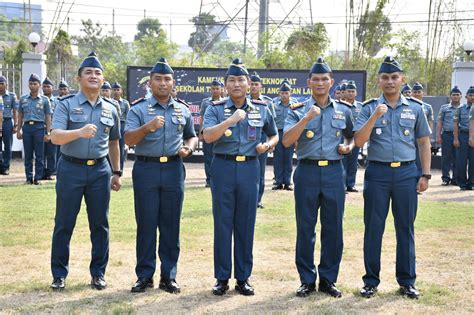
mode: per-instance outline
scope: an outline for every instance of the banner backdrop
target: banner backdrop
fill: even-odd
[[[205,68],[173,67],[175,81],[178,94],[178,98],[185,100],[190,106],[192,112],[195,126],[199,124],[199,110],[202,99],[210,96],[210,90],[211,82],[216,78],[223,82],[227,69],[221,68]],[[282,81],[286,78],[290,83],[292,87],[292,96],[301,101],[306,99],[312,94],[306,83],[309,71],[307,70],[259,69],[249,69],[249,73],[256,71],[262,79],[263,88],[261,93],[273,98],[278,96],[278,91]],[[128,99],[131,103],[141,97],[146,97],[151,95],[148,85],[149,73],[152,67],[129,66],[127,69],[127,91]],[[365,99],[366,88],[366,71],[341,71],[335,70],[333,73],[335,83],[330,92],[333,95],[334,88],[344,80],[351,80],[355,81],[358,88],[358,93],[357,100],[362,101]]]

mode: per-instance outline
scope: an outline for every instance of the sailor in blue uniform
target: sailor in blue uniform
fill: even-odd
[[[30,93],[22,96],[19,102],[18,128],[17,138],[23,141],[25,156],[24,165],[25,163],[26,183],[31,184],[39,185],[43,177],[44,165],[44,142],[50,140],[51,114],[51,106],[48,98],[39,94],[41,83],[39,76],[35,74],[31,74],[29,81],[29,87]],[[33,155],[35,158],[35,171],[33,176]],[[47,131],[49,132],[45,132],[45,126]]]
[[[474,86],[471,86],[466,93],[466,97],[467,103],[460,106],[456,110],[454,118],[453,133],[454,138],[453,140],[453,144],[457,149],[456,155],[457,161],[456,160],[457,170],[457,183],[461,190],[472,190],[474,187],[474,162],[473,149],[469,147],[470,114],[474,100]]]
[[[201,103],[200,110],[200,129],[202,130],[205,112],[208,107],[212,102],[221,100],[222,91],[222,87],[221,82],[216,79],[214,79],[211,84],[210,90],[211,96],[203,99]],[[210,168],[213,156],[212,148],[214,144],[210,143],[206,143],[202,138],[202,132],[199,135],[200,140],[203,141],[203,148],[204,162],[206,181],[205,186],[206,188],[210,187],[210,179],[211,175],[210,172]]]
[[[261,78],[256,71],[250,77],[250,92],[248,96],[251,100],[259,100],[264,102],[270,110],[273,116],[275,116],[273,104],[273,100],[269,97],[260,93],[263,87]],[[270,150],[267,152],[259,155],[258,157],[260,168],[260,173],[259,188],[257,208],[264,208],[262,201],[265,185],[265,172],[267,161],[268,156],[268,152],[274,151]],[[267,140],[267,135],[262,132],[260,142],[264,144]]]
[[[128,101],[122,98],[123,91],[121,86],[118,82],[114,82],[112,86],[112,95],[114,100],[118,103],[120,110],[119,115],[120,113],[121,138],[119,142],[120,152],[120,169],[124,170],[124,163],[126,159],[128,147],[127,149],[124,142],[124,132],[127,115],[130,109],[130,106]]]
[[[457,109],[461,104],[462,91],[456,86],[452,88],[450,93],[451,103],[442,105],[438,113],[438,121],[436,131],[436,140],[438,144],[441,144],[442,164],[442,186],[453,185],[457,185],[456,177],[457,173],[456,162],[456,149],[453,144],[454,138],[453,132],[454,126],[454,116]],[[452,177],[450,177],[450,171],[452,171]]]
[[[360,148],[354,147],[350,154],[345,155],[343,159],[343,163],[346,175],[345,180],[345,186],[347,192],[358,192],[355,186],[357,170],[358,166],[358,159]],[[355,122],[363,104],[355,99],[357,95],[357,87],[354,81],[348,81],[345,85],[345,102],[349,104],[352,114],[353,119]]]
[[[214,224],[214,275],[217,281],[212,290],[214,295],[224,295],[229,288],[227,280],[231,277],[232,267],[232,237],[234,240],[234,276],[237,281],[235,288],[242,295],[254,295],[254,289],[248,281],[252,271],[253,263],[253,243],[259,183],[259,163],[256,157],[274,148],[278,141],[277,129],[271,112],[266,103],[260,100],[251,100],[246,97],[246,92],[249,87],[249,74],[240,59],[235,59],[229,67],[225,77],[225,84],[229,97],[219,102],[215,102],[207,109],[204,118],[203,135],[205,142],[214,143],[213,151],[214,155],[211,167],[211,184]],[[260,142],[262,132],[270,138],[264,143]]]
[[[57,163],[56,159],[57,153],[57,146],[48,139],[44,144],[44,170],[42,179],[47,180],[52,180],[56,173],[56,165]],[[51,107],[51,115],[53,118],[56,103],[56,99],[53,95],[53,84],[47,76],[42,83],[42,87],[43,95],[49,99]],[[46,132],[50,132],[50,130],[46,130]]]
[[[84,59],[79,68],[77,79],[81,90],[77,94],[66,96],[60,99],[56,107],[52,126],[51,139],[53,143],[61,146],[61,156],[57,166],[56,199],[56,213],[52,244],[51,265],[53,281],[50,287],[54,290],[61,290],[65,288],[65,280],[69,271],[69,247],[70,241],[83,198],[86,204],[92,246],[90,267],[91,281],[91,287],[100,290],[105,289],[107,285],[104,277],[109,255],[109,233],[108,214],[110,195],[110,190],[119,191],[121,184],[120,177],[123,173],[119,168],[119,152],[120,124],[119,117],[114,105],[100,96],[100,89],[104,81],[103,68],[96,55],[93,51]],[[112,171],[106,159],[109,154],[112,168]]]
[[[352,135],[353,121],[350,109],[343,101],[337,101],[329,97],[329,91],[334,82],[331,69],[320,56],[310,69],[307,84],[312,92],[312,96],[304,102],[291,105],[291,109],[285,122],[283,144],[286,148],[298,141],[296,152],[298,163],[294,173],[296,220],[297,225],[296,264],[301,283],[295,294],[299,297],[305,297],[312,293],[316,290],[316,278],[319,273],[319,291],[337,298],[343,296],[336,286],[343,249],[343,218],[345,198],[344,172],[342,162],[343,154],[349,154],[353,146]],[[314,264],[315,228],[319,211],[321,226],[321,250],[320,263],[317,269]]]
[[[429,126],[432,131],[433,128],[433,119],[434,121],[433,109],[431,105],[427,103],[423,102],[424,90],[424,89],[421,83],[417,82],[413,85],[412,92],[412,97],[422,102],[422,108],[425,115],[427,119]],[[419,176],[423,175],[422,174],[421,162],[419,153],[418,146],[416,146],[416,163],[418,170]]]
[[[68,83],[65,81],[63,80],[59,82],[58,89],[58,95],[59,97],[63,97],[69,95],[70,93],[70,91]]]
[[[400,91],[404,78],[402,67],[393,57],[387,56],[379,68],[378,84],[383,93],[380,97],[365,101],[355,124],[355,146],[362,147],[368,140],[368,164],[364,178],[364,222],[365,226],[364,243],[364,260],[366,273],[363,277],[364,286],[359,293],[364,297],[370,298],[375,295],[380,281],[380,263],[382,239],[389,208],[391,202],[397,241],[396,264],[396,278],[399,285],[401,294],[410,298],[418,298],[419,292],[414,286],[416,277],[414,231],[414,223],[417,211],[417,192],[425,191],[428,187],[428,181],[431,177],[430,172],[430,129],[419,100],[401,95]],[[415,142],[418,142],[423,173],[419,178],[415,162],[416,154]]]
[[[338,83],[338,86],[337,84],[334,90],[334,99],[336,100],[340,100],[341,98],[341,87]]]
[[[412,87],[407,83],[408,84],[404,84],[401,89],[401,94],[406,97],[411,97],[412,95]]]
[[[1,152],[0,163],[0,175],[9,175],[10,163],[12,156],[13,135],[18,131],[18,101],[15,93],[8,91],[8,83],[6,78],[0,75],[0,103],[3,104],[3,118],[0,122],[1,123],[0,130],[2,130],[0,133],[0,147],[2,147],[2,141],[3,143],[3,151]]]
[[[132,172],[137,230],[136,248],[137,262],[135,271],[138,278],[130,291],[135,292],[143,292],[154,285],[153,278],[156,268],[157,229],[159,230],[159,242],[158,253],[161,263],[159,288],[170,293],[180,293],[181,289],[176,280],[177,266],[180,250],[179,236],[181,215],[184,196],[184,187],[185,171],[182,159],[192,155],[198,141],[195,133],[190,110],[185,102],[171,97],[170,93],[174,83],[173,76],[174,72],[164,57],[160,59],[151,70],[149,84],[152,93],[150,97],[137,100],[128,113],[125,130],[125,144],[130,145],[135,145],[135,154],[136,158]]]
[[[275,148],[273,155],[274,158],[273,163],[275,182],[271,190],[279,190],[283,189],[292,191],[293,187],[291,183],[291,177],[293,169],[293,162],[294,144],[287,148],[283,146],[282,139],[283,141],[283,128],[291,105],[297,102],[297,99],[291,97],[291,86],[288,80],[284,80],[281,85],[279,91],[279,96],[273,100],[275,112],[275,122],[278,130],[279,138],[278,144]]]

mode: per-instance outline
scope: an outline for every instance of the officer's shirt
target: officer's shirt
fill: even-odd
[[[189,108],[182,103],[170,97],[168,103],[164,105],[160,104],[152,95],[151,97],[144,99],[133,106],[130,110],[128,114],[125,128],[125,132],[139,128],[153,119],[157,116],[163,116],[165,121],[163,126],[155,131],[149,133],[136,145],[135,154],[138,155],[154,157],[165,156],[173,156],[177,154],[183,143],[183,139],[185,140],[196,136]]]
[[[11,118],[13,117],[12,112],[13,109],[18,110],[18,104],[17,99],[15,93],[7,91],[6,91],[4,95],[2,96],[3,100],[3,118]]]
[[[120,100],[116,101],[119,105],[120,109],[119,116],[120,114],[120,119],[121,123],[125,123],[127,119],[127,116],[130,109],[130,106],[128,101],[122,98],[120,98]]]
[[[223,136],[214,142],[213,152],[217,154],[257,156],[256,146],[261,142],[261,136],[263,132],[268,136],[273,136],[277,134],[275,122],[269,108],[263,102],[255,100],[251,101],[246,97],[246,103],[240,108],[246,112],[246,117],[238,123],[230,127],[226,131]],[[230,97],[208,107],[205,113],[204,120],[203,129],[215,126],[221,123],[233,115],[237,108],[233,103]]]
[[[470,121],[473,121],[474,119],[474,106],[471,105],[471,108],[469,113],[470,117],[470,119],[469,117]]]
[[[321,113],[307,123],[304,130],[297,141],[296,155],[298,159],[329,160],[341,160],[343,157],[337,150],[343,136],[349,138],[353,138],[353,120],[351,112],[348,106],[336,100],[329,98],[328,104],[325,108],[321,108]],[[290,110],[284,126],[284,132],[289,130],[301,120],[316,102],[312,96],[303,103],[305,105]]]
[[[212,97],[207,97],[202,100],[200,108],[200,115],[203,119],[206,110],[209,106],[210,105],[211,105],[213,101]],[[223,98],[219,98],[216,102],[223,100],[221,99]]]
[[[53,96],[49,97],[48,98],[50,102],[50,106],[51,114],[53,117],[55,109],[57,105],[57,98]]]
[[[454,121],[454,117],[457,107],[452,106],[451,102],[450,104],[446,104],[442,105],[439,111],[438,116],[438,120],[442,122],[442,127],[443,131],[453,132]]]
[[[472,104],[464,104],[460,106],[456,110],[455,114],[455,118],[458,122],[458,126],[459,130],[464,131],[469,131],[470,119],[470,113],[472,106],[473,108]]]
[[[290,105],[297,102],[293,99],[290,99],[288,104],[286,106],[282,103],[280,98],[279,97],[274,99],[275,119],[276,125],[278,130],[280,130],[284,128],[286,118],[287,118],[289,110],[290,110]]]
[[[265,103],[269,109],[272,116],[275,117],[276,115],[274,106],[273,101],[273,99],[265,95],[261,94],[260,94],[258,98],[256,99]],[[252,98],[251,94],[249,94],[248,93],[247,98],[251,100]]]
[[[356,120],[362,108],[362,103],[358,101],[355,100],[351,105],[350,108],[353,118],[353,121],[357,121]]]
[[[49,99],[45,96],[39,95],[33,98],[29,93],[28,95],[24,95],[20,98],[19,111],[21,113],[23,113],[23,121],[30,121],[45,122],[45,117],[47,114],[51,114],[51,107]]]
[[[90,104],[86,97],[81,91],[76,94],[66,96],[60,99],[57,105],[53,119],[52,129],[71,130],[79,129],[88,124],[94,124],[98,128],[95,136],[88,139],[82,137],[61,146],[61,153],[77,158],[86,159],[94,159],[106,156],[108,153],[109,140],[116,140],[120,139],[120,123],[117,111],[113,104],[101,97],[99,97],[95,105]]]
[[[376,121],[371,133],[368,143],[368,154],[367,159],[371,161],[390,162],[396,162],[413,161],[416,157],[416,152],[415,143],[417,139],[430,135],[431,133],[426,117],[419,103],[401,96],[395,109],[387,105],[388,111]],[[379,98],[365,103],[364,104],[355,124],[354,131],[356,131],[363,127],[367,121],[373,114],[378,104],[387,103],[382,94]]]
[[[432,106],[430,104],[426,103],[423,102],[422,107],[424,113],[426,117],[428,122],[433,122],[434,119],[433,110]]]

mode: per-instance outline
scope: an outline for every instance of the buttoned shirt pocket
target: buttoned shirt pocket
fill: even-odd
[[[408,142],[412,142],[414,141],[415,131],[415,119],[400,119],[399,122],[400,127],[399,132],[400,137],[403,141]]]
[[[73,113],[69,115],[69,125],[67,129],[70,130],[72,130],[81,128],[86,125],[87,117],[83,114],[81,114]]]
[[[186,117],[183,115],[173,115],[171,119],[171,120],[173,127],[173,132],[175,132],[179,134],[182,134],[185,126],[186,124]]]
[[[371,136],[379,136],[385,133],[386,131],[387,121],[384,119],[378,119],[375,123],[373,128]]]
[[[101,117],[100,120],[102,130],[103,128],[104,134],[108,135],[110,131],[110,130],[115,124],[113,118],[105,117]]]

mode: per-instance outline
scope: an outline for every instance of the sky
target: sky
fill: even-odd
[[[217,21],[228,21],[235,16],[235,23],[230,23],[228,33],[230,40],[243,42],[244,18],[244,11],[245,0],[222,0],[218,1],[194,0],[135,0],[131,1],[105,0],[98,1],[84,0],[31,0],[31,3],[41,4],[43,8],[44,35],[46,39],[54,37],[53,25],[60,26],[73,35],[80,35],[81,20],[90,18],[94,22],[102,23],[105,31],[112,32],[113,29],[127,41],[132,41],[136,31],[136,23],[145,16],[159,19],[172,41],[180,45],[186,45],[190,34],[195,28],[190,19],[199,14],[200,6],[202,1],[202,12],[210,12],[215,15]],[[340,51],[345,49],[345,22],[346,0],[323,1],[319,0],[270,0],[269,14],[271,24],[278,25],[281,21],[285,20],[279,31],[282,36],[288,35],[294,28],[311,22],[310,3],[312,11],[312,19],[314,23],[319,22],[325,23],[331,41],[329,50],[334,51]],[[387,6],[385,12],[390,18],[394,31],[403,28],[412,31],[417,30],[425,37],[427,26],[428,10],[429,0],[391,0]],[[474,0],[452,0],[445,2],[443,12],[447,12],[443,18],[471,19],[471,21],[463,21],[459,32],[462,40],[474,39]],[[259,0],[249,0],[248,37],[250,47],[256,47],[258,35],[258,16]],[[455,1],[455,6],[448,6],[447,2]],[[371,0],[370,3],[374,6],[377,0]],[[70,18],[68,28],[66,16]],[[451,27],[447,24],[446,31]],[[356,4],[362,1],[355,0]],[[22,3],[23,1],[11,0]],[[370,0],[364,0],[365,4]]]

